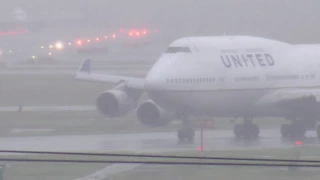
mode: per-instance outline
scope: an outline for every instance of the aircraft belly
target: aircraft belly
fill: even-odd
[[[261,115],[264,113],[266,107],[261,108],[253,105],[256,101],[268,91],[264,90],[239,90],[235,91],[231,90],[225,91],[170,91],[148,92],[151,99],[160,106],[165,109],[169,111],[185,113],[196,115],[221,116],[227,117],[230,116],[243,116],[244,114]]]

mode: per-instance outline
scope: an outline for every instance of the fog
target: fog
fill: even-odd
[[[94,0],[90,1],[82,0],[54,1],[28,0],[4,1],[0,7],[2,20],[9,19],[8,14],[11,14],[13,8],[18,7],[25,8],[31,16],[43,16],[48,18],[61,15],[66,18],[78,18],[82,20],[82,28],[95,26],[114,27],[152,27],[169,30],[168,32],[177,36],[190,35],[208,35],[239,34],[256,35],[279,39],[291,42],[312,43],[319,41],[318,32],[318,28],[320,24],[318,20],[320,16],[318,9],[320,2],[316,0],[303,1],[299,0],[246,0],[230,1],[206,0],[194,1],[190,0],[184,1],[180,0],[174,1],[150,1],[144,0],[128,1],[124,0],[116,1],[103,1]]]
[[[200,139],[203,135],[199,124],[194,125],[191,120],[197,120],[198,116],[190,120],[183,114],[167,111],[152,101],[147,101],[151,96],[163,104],[175,101],[164,94],[146,94],[140,79],[128,85],[124,81],[127,77],[101,83],[77,81],[75,77],[83,59],[93,59],[92,69],[97,72],[134,77],[144,77],[157,59],[166,50],[169,43],[176,39],[189,36],[207,36],[246,35],[264,37],[295,44],[315,43],[320,45],[320,0],[160,0],[156,1],[144,0],[12,0],[1,2],[0,12],[0,149],[21,150],[108,152],[153,153],[170,153],[176,155],[196,156],[247,157],[297,158],[297,150],[304,157],[319,158],[319,152],[311,147],[296,147],[282,142],[282,124],[287,122],[285,118],[255,118],[254,129],[247,129],[259,139],[253,142],[237,141],[233,122],[240,122],[239,128],[243,137],[246,132],[242,127],[242,122],[252,122],[251,117],[237,118],[223,118],[201,117],[208,123],[205,129],[204,139]],[[190,180],[199,179],[293,179],[319,179],[319,172],[306,169],[300,171],[286,167],[282,168],[231,167],[213,166],[167,166],[110,164],[47,164],[43,163],[26,165],[18,163],[6,163],[6,178],[11,179],[71,179],[84,180],[93,177],[97,179],[129,180],[151,179],[155,180],[178,179]],[[123,29],[134,29],[143,28],[155,30],[143,39],[130,39],[126,37],[120,40],[107,41],[105,34],[111,39],[113,33]],[[166,79],[166,84],[186,83],[209,83],[224,82],[224,78],[219,77],[215,74],[205,78],[191,77],[174,77],[175,79]],[[246,109],[233,101],[253,96],[257,98],[265,94],[252,95],[255,91],[247,91],[243,94],[236,92],[227,95],[219,91],[218,102],[227,102],[231,106]],[[306,105],[294,107],[293,113],[307,113],[308,126],[314,128],[317,122],[303,108],[308,107],[313,99],[306,99]],[[16,24],[28,27],[29,32],[23,35],[4,35],[3,29],[11,31],[10,26]],[[285,126],[288,136],[305,133],[304,129],[297,126]],[[25,20],[17,21],[13,12],[18,8],[22,9],[27,14]],[[169,105],[174,109],[178,103],[182,104],[193,98],[197,101],[196,93]],[[88,52],[80,52],[76,42],[80,37],[83,44],[87,42]],[[317,73],[304,71],[300,79],[311,79],[318,77]],[[181,129],[189,132],[184,132],[187,143],[180,145]],[[231,66],[231,56],[221,56],[229,61],[229,70],[238,67],[236,63]],[[82,66],[85,76],[92,70],[90,64]],[[261,55],[251,64],[256,68],[256,64],[264,60]],[[203,101],[187,103],[186,107],[197,107],[192,103],[200,105]],[[53,50],[58,39],[62,48]],[[270,67],[282,60],[277,59],[269,63]],[[303,46],[297,54],[304,58]],[[211,103],[203,94],[197,97],[205,97],[207,107]],[[192,67],[194,71],[201,71],[202,66]],[[139,106],[141,111],[139,118],[135,113]],[[182,123],[171,123],[179,117]],[[316,137],[317,133],[313,131],[307,134]],[[51,157],[70,159],[70,156]],[[317,141],[314,137],[309,143],[313,144]],[[183,71],[185,67],[181,66],[176,71]],[[188,47],[184,47],[184,51],[192,52]],[[89,39],[100,45],[89,43]],[[293,74],[299,79],[301,74]],[[37,154],[29,157],[39,158]],[[92,158],[84,155],[85,160]],[[7,156],[0,154],[0,159]],[[241,81],[247,79],[240,76]],[[110,113],[115,117],[109,118]],[[193,160],[200,163],[205,161]],[[196,132],[192,126],[196,126]]]

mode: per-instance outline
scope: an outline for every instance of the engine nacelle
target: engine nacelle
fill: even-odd
[[[110,117],[115,117],[128,114],[129,112],[135,108],[136,108],[137,102],[125,92],[121,90],[111,90],[102,93],[99,95],[96,101],[96,106],[98,111],[104,115]]]
[[[164,126],[170,123],[174,118],[174,114],[164,110],[153,102],[149,100],[144,102],[138,107],[137,112],[137,116],[139,121],[144,124],[150,126]]]

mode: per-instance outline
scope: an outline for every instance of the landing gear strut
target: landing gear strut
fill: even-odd
[[[244,118],[244,123],[242,124],[236,124],[234,127],[234,134],[236,138],[238,140],[242,138],[245,140],[250,140],[257,139],[259,136],[260,131],[259,127],[255,124],[253,123],[251,118]]]
[[[195,135],[195,133],[193,125],[191,120],[187,118],[185,118],[184,120],[183,118],[182,124],[182,128],[179,129],[177,134],[178,136],[178,141],[179,139],[178,143],[182,143],[186,141],[186,142],[193,143]]]

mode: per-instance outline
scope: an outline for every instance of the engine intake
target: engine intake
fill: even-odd
[[[137,110],[137,116],[139,121],[144,124],[150,126],[164,126],[170,123],[174,118],[174,114],[164,110],[153,102],[154,101],[146,101],[139,106]]]
[[[126,92],[119,90],[111,90],[100,94],[97,99],[96,102],[96,106],[99,112],[106,116],[110,117],[114,117],[118,116],[125,115],[135,108],[136,104],[135,100],[129,96],[128,96]]]

